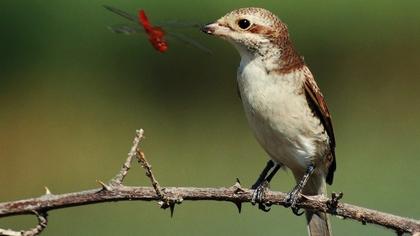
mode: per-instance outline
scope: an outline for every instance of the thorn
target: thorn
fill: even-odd
[[[170,210],[171,218],[173,217],[175,207],[175,203],[171,202],[173,203],[170,203],[170,207],[169,205]]]
[[[169,208],[170,210],[171,219],[173,216],[176,203],[177,204],[181,204],[183,200],[183,198],[165,198],[159,201],[158,200],[158,205],[159,205],[161,209],[165,209]]]
[[[46,186],[44,186],[45,191],[45,195],[51,195],[52,194],[48,187]]]
[[[232,186],[238,189],[241,189],[241,184],[239,178],[236,178],[236,181],[234,185]]]
[[[242,202],[234,202],[234,203],[236,206],[238,210],[239,215],[241,212],[242,206]]]
[[[401,236],[405,233],[404,232],[400,230],[396,230],[396,232],[397,236]],[[413,236],[419,236],[419,233],[414,233]]]
[[[104,190],[110,191],[111,190],[110,186],[106,185],[105,183],[100,180],[97,180],[96,182],[101,185],[103,191]]]
[[[242,192],[244,192],[240,183],[240,182],[239,178],[236,178],[236,182],[235,183],[232,187],[234,188],[234,193],[236,194]]]

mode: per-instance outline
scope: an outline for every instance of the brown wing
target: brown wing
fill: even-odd
[[[329,137],[330,141],[330,147],[332,158],[332,162],[330,166],[327,174],[326,181],[328,184],[332,184],[334,175],[334,172],[336,168],[335,147],[336,146],[331,117],[327,105],[321,92],[312,76],[307,76],[304,85],[305,92],[308,103],[313,111],[314,114],[317,115],[324,127]]]

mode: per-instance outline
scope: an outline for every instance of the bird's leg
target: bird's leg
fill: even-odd
[[[281,166],[282,165],[278,164],[271,160],[270,159],[267,163],[265,168],[264,168],[256,182],[252,185],[251,189],[255,189],[252,198],[251,202],[254,206],[258,201],[258,208],[266,212],[270,210],[270,208],[269,204],[265,203],[263,199],[264,197],[265,189],[268,187],[269,183]]]
[[[303,212],[299,212],[299,208],[296,205],[298,199],[310,176],[311,176],[315,169],[315,165],[311,164],[307,167],[307,169],[303,177],[299,183],[294,187],[292,191],[288,193],[286,200],[285,206],[287,207],[291,207],[292,211],[294,214],[299,216],[303,214]]]
[[[275,161],[269,160],[266,165],[264,169],[263,169],[255,183],[251,186],[251,189],[255,189],[262,184],[265,180],[269,171],[273,168],[275,164],[274,162]]]

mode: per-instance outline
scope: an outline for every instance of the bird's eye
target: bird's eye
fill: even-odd
[[[251,24],[249,20],[245,19],[240,19],[237,23],[240,28],[246,30],[244,29],[248,29],[249,28]]]

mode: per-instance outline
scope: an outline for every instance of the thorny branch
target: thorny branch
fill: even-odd
[[[145,170],[146,171],[146,175],[150,180],[153,187],[157,195],[160,199],[161,200],[157,203],[159,204],[161,208],[165,209],[169,207],[170,208],[171,216],[173,216],[173,215],[175,204],[179,204],[182,202],[182,198],[174,197],[170,198],[166,196],[159,184],[152,171],[152,167],[148,162],[145,156],[144,152],[143,152],[139,149],[137,149],[137,157],[138,161]]]
[[[146,176],[149,177],[150,180],[153,187],[156,192],[157,195],[162,198],[164,197],[164,195],[158,182],[154,176],[152,171],[152,167],[148,162],[143,152],[139,150],[137,150],[137,157],[139,162],[146,172]]]
[[[35,214],[38,219],[38,225],[32,229],[25,231],[17,231],[0,229],[0,236],[32,236],[40,234],[47,225],[47,212],[52,210],[104,202],[134,200],[153,201],[157,201],[162,208],[166,208],[170,207],[172,213],[175,205],[180,203],[184,200],[189,200],[193,201],[204,200],[223,201],[235,203],[239,208],[242,202],[251,202],[253,190],[242,188],[239,183],[239,181],[229,188],[204,188],[182,187],[168,187],[162,188],[153,174],[151,167],[140,148],[139,145],[144,136],[143,130],[138,130],[127,158],[119,173],[110,181],[108,185],[99,180],[101,188],[72,193],[53,195],[46,187],[46,194],[41,197],[10,202],[0,203],[0,218],[9,216]],[[352,219],[360,222],[364,224],[368,223],[379,225],[393,230],[399,235],[405,233],[409,233],[416,236],[420,235],[420,221],[381,212],[349,204],[338,202],[342,198],[342,194],[333,194],[332,198],[327,198],[323,196],[301,196],[297,205],[301,208],[324,212],[346,219]],[[153,187],[136,187],[124,186],[122,183],[130,168],[133,158],[137,158],[140,163],[146,170],[146,174],[151,181]],[[264,200],[274,205],[281,205],[285,206],[286,193],[279,192],[275,192],[267,190],[265,194]]]
[[[133,141],[133,144],[128,154],[128,156],[119,173],[110,181],[110,185],[121,185],[130,168],[131,168],[132,159],[137,156],[139,145],[141,141],[144,137],[144,131],[145,130],[141,129],[136,131],[136,135]]]

